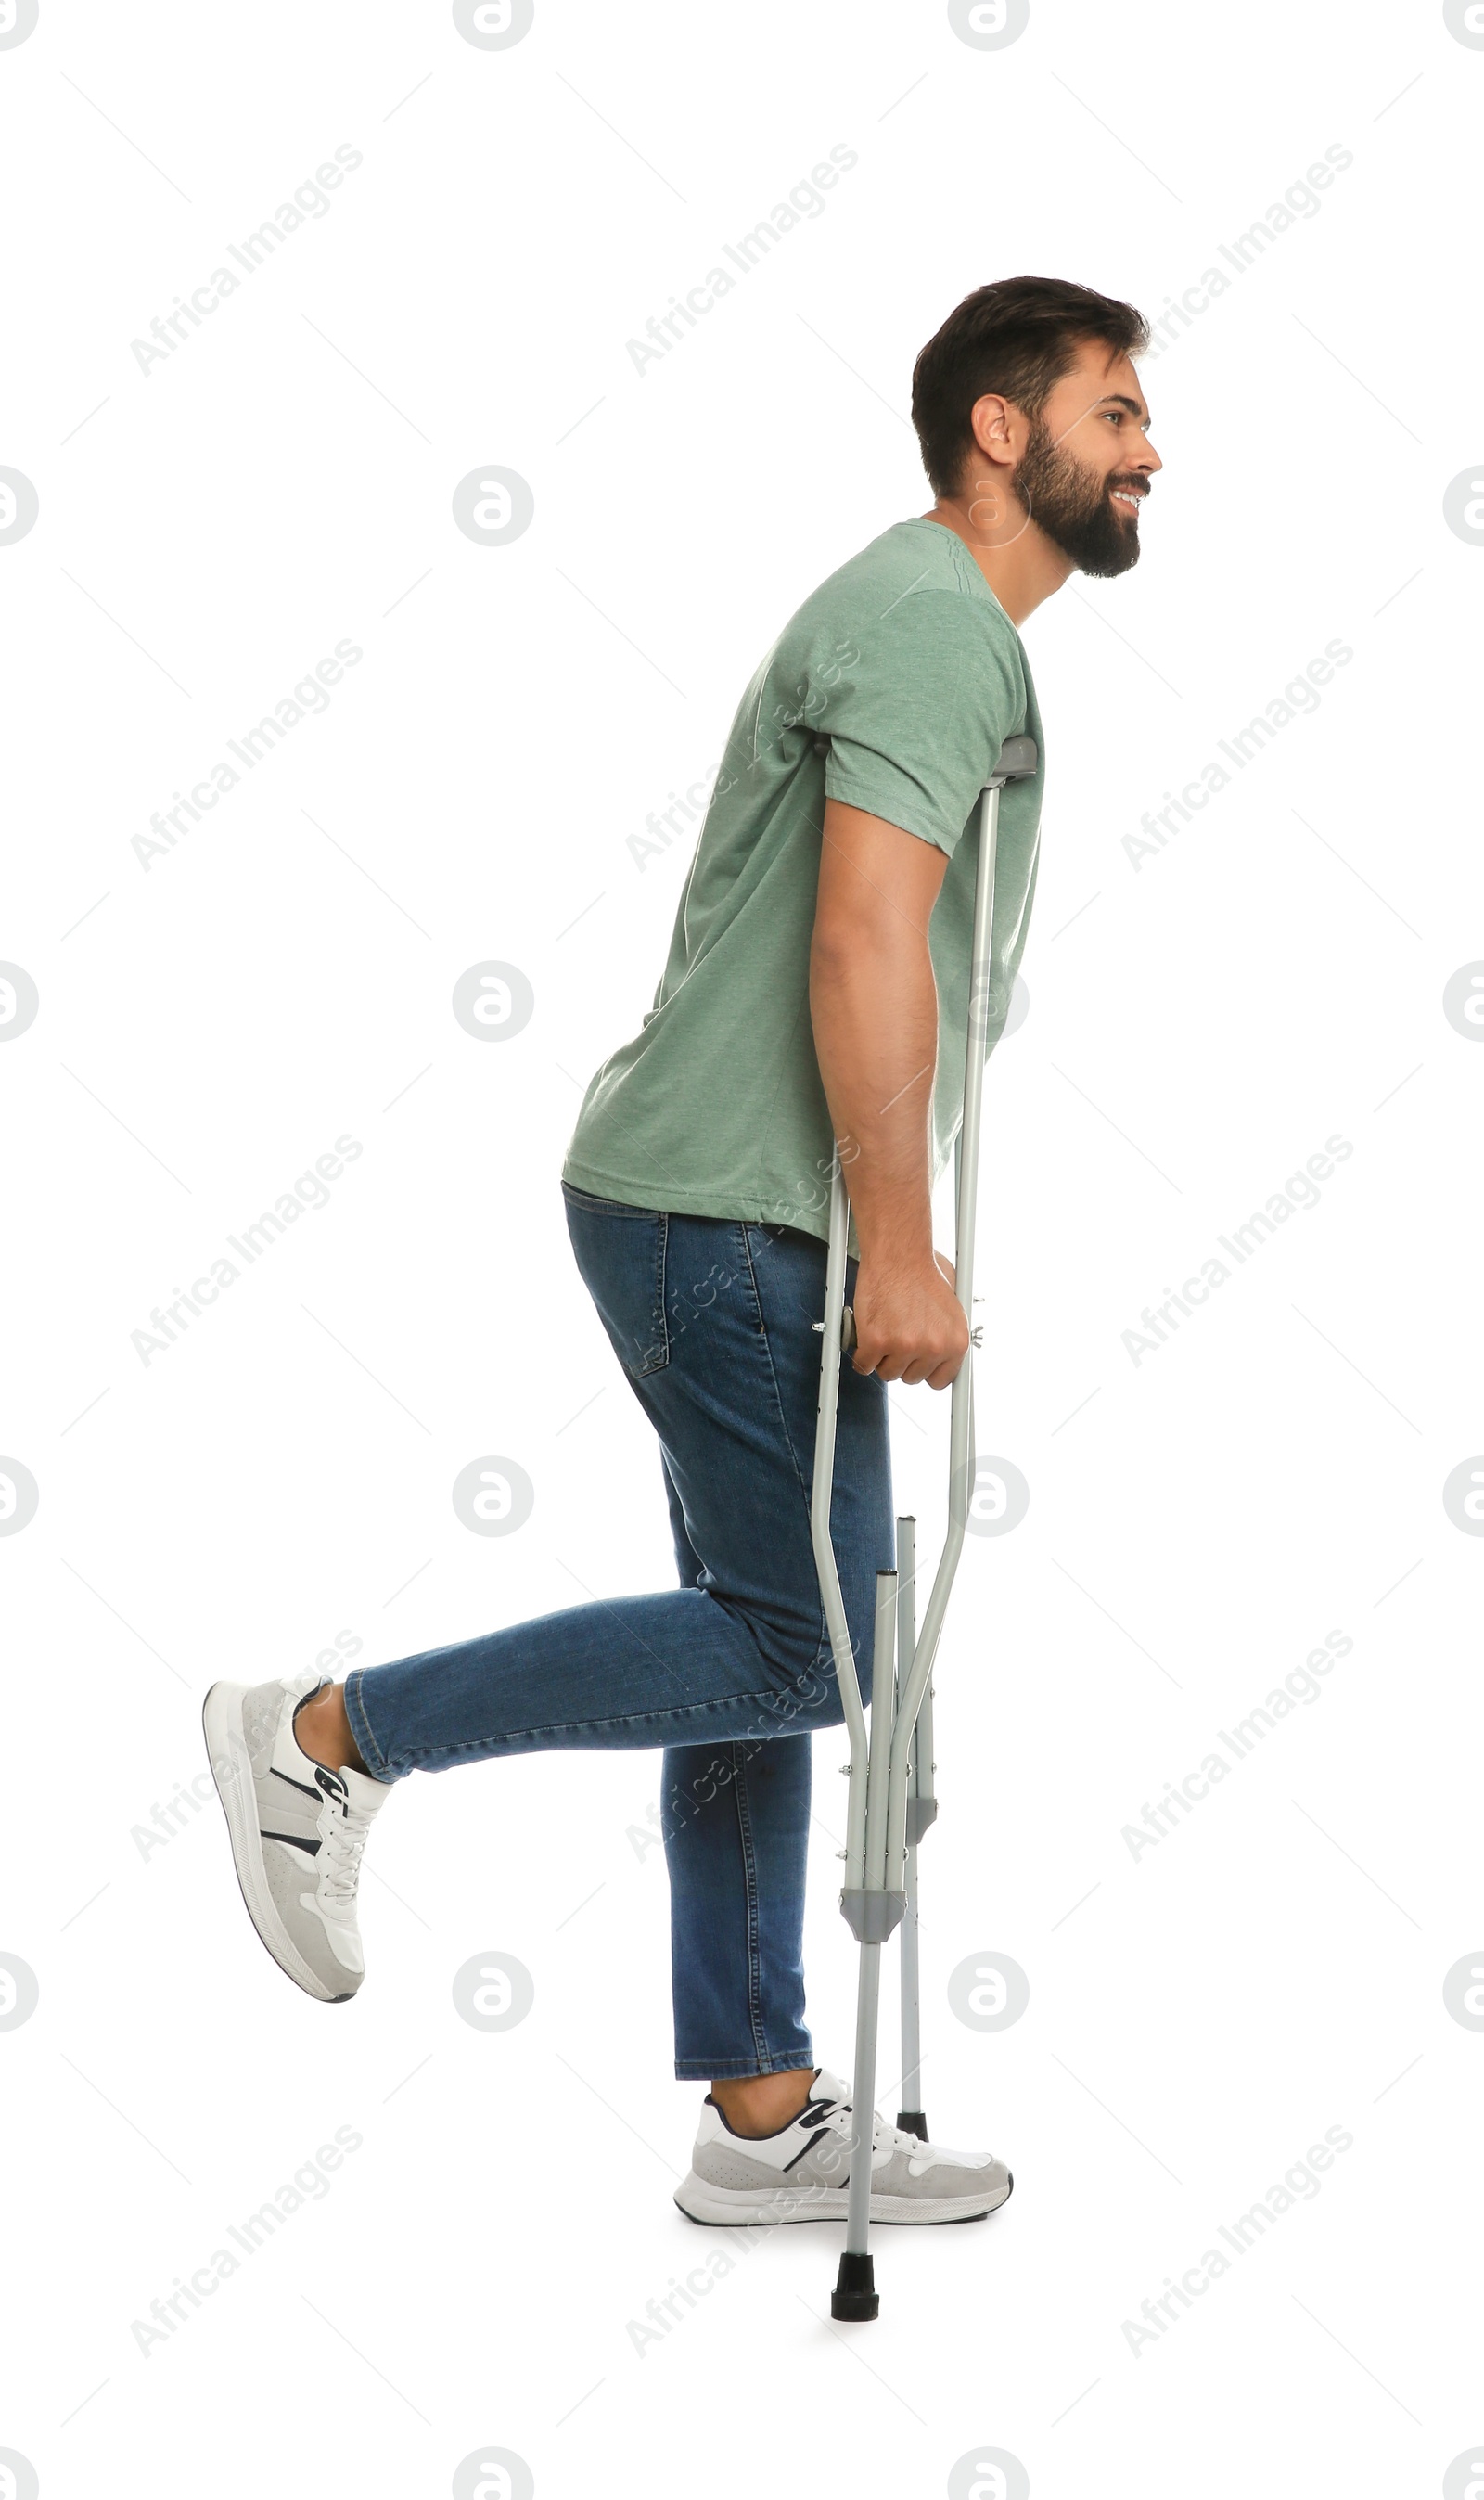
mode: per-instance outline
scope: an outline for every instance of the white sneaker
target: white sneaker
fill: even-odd
[[[327,1680],[312,1674],[250,1688],[225,1682],[214,1685],[205,1698],[203,1722],[211,1766],[227,1819],[240,1889],[259,1936],[282,1970],[312,1996],[341,2002],[357,1992],[365,1971],[356,1915],[358,1864],[373,1821],[390,1788],[351,1768],[329,1770],[305,1755],[292,1730],[295,1712]]]
[[[675,2202],[691,2220],[709,2224],[778,2223],[845,2217],[853,2117],[850,2088],[827,2070],[818,2070],[805,2107],[787,2126],[769,2136],[741,2136],[731,2128],[709,2093],[705,2102],[690,2173],[676,2193]],[[874,2116],[871,2215],[872,2222],[943,2223],[983,2218],[1007,2200],[1014,2182],[1006,2165],[986,2153],[949,2151],[921,2140]]]

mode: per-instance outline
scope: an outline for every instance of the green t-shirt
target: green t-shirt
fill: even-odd
[[[827,796],[875,815],[940,848],[950,859],[928,933],[940,1002],[939,1062],[933,1108],[932,1179],[941,1174],[960,1126],[980,796],[1006,737],[1028,732],[1042,756],[1041,728],[1023,642],[965,544],[941,523],[915,517],[891,526],[825,580],[799,609],[760,666],[737,712],[676,915],[668,963],[642,1031],[603,1064],[588,1087],[562,1171],[573,1187],[627,1204],[793,1226],[827,1240],[833,1136],[809,1019],[808,964]],[[1043,765],[1001,793],[986,1056],[1002,1032],[1025,941],[1036,878]]]

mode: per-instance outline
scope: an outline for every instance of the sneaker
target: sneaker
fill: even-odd
[[[359,1990],[365,1968],[355,1915],[360,1857],[375,1815],[385,1801],[389,1787],[348,1767],[331,1771],[305,1755],[294,1735],[295,1710],[327,1680],[311,1674],[251,1687],[218,1681],[205,1696],[203,1724],[212,1772],[226,1815],[240,1889],[259,1936],[280,1968],[307,1992],[322,2001],[345,2001]]]
[[[738,2135],[709,2093],[704,2105],[691,2171],[674,2199],[691,2220],[708,2224],[781,2223],[845,2217],[853,2116],[850,2087],[826,2070],[817,2071],[807,2105],[787,2126],[763,2138]],[[1014,2181],[1006,2165],[986,2153],[951,2151],[927,2143],[874,2116],[871,2215],[872,2222],[944,2223],[983,2218],[1007,2200]]]

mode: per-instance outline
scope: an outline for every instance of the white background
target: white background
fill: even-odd
[[[602,2490],[940,2494],[970,2451],[1018,2457],[1034,2494],[1430,2493],[1479,2437],[1480,2033],[1449,2016],[1443,1975],[1480,1946],[1476,1539],[1444,1513],[1443,1479],[1484,1445],[1477,1307],[1479,1049],[1443,1015],[1443,983],[1484,949],[1468,713],[1480,553],[1444,524],[1444,490],[1478,456],[1477,131],[1484,58],[1431,8],[1041,6],[1009,47],[973,49],[937,6],[555,6],[503,51],[463,41],[446,6],[43,7],[35,33],[0,53],[8,357],[0,459],[35,483],[39,520],[0,556],[8,798],[4,955],[37,983],[37,1019],[5,1048],[8,1329],[0,1446],[40,1487],[36,1518],[0,1545],[7,1622],[0,1947],[37,1974],[38,2010],[0,2037],[6,2160],[0,2434],[45,2493],[443,2492],[481,2443],[523,2458],[544,2500]],[[701,2094],[673,2081],[662,1853],[637,1850],[656,1758],[553,1756],[405,1784],[369,1853],[364,1994],[331,2011],[278,1976],[242,1915],[214,1799],[145,1856],[135,1828],[198,1771],[205,1685],[302,1670],[344,1628],[372,1662],[578,1600],[674,1580],[656,1455],[570,1262],[556,1177],[582,1085],[651,1002],[691,844],[637,867],[629,839],[710,766],[760,653],[818,578],[928,496],[906,414],[912,356],[971,286],[1024,271],[1076,278],[1157,314],[1335,145],[1355,161],[1143,374],[1163,460],[1132,576],[1069,586],[1027,624],[1049,757],[1027,1015],[989,1071],[980,1441],[1029,1481],[1025,1523],[970,1543],[938,1679],[941,1818],[923,1853],[928,2110],[938,2136],[1003,2153],[1018,2187],[988,2225],[878,2236],[879,2323],[833,2328],[834,2228],[778,2233],[641,2352],[627,2326],[715,2245],[673,2209]],[[130,841],[345,637],[363,660],[204,825],[146,870]],[[142,1364],[130,1335],[345,1133],[364,1147],[329,1195],[163,1354]],[[147,2355],[130,2329],[342,2125],[364,2139],[319,2198]],[[748,279],[641,377],[625,346],[839,144],[860,161]],[[343,144],[364,156],[331,203],[147,377],[130,348]],[[1123,842],[1334,638],[1354,659],[1191,828],[1135,868]],[[1174,1831],[1135,1859],[1122,1832],[1335,1628],[1353,1651]],[[849,2065],[854,1953],[836,1907],[840,1738],[820,1740],[808,1967],[817,2054]],[[1177,1334],[1135,1364],[1122,1335],[1336,1134],[1353,1153]],[[1123,2329],[1333,2126],[1354,2143],[1228,2275],[1136,2352]],[[537,1496],[519,1534],[472,1536],[448,1499],[458,1468],[490,1452],[515,1460]],[[946,1400],[894,1395],[901,1504],[940,1523]],[[498,2036],[458,2020],[451,1975],[488,1950],[525,1961],[535,2010]],[[497,1047],[453,1021],[453,982],[485,958],[525,971],[536,1012]],[[536,519],[506,547],[456,531],[453,488],[489,462],[530,481]],[[1022,1964],[1030,2009],[999,2034],[955,2020],[946,1974],[989,1950]]]

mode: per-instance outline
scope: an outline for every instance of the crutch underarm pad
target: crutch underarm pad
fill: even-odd
[[[1036,741],[1027,735],[1018,735],[1004,740],[993,773],[984,786],[989,789],[1001,786],[1006,781],[1031,776],[1038,768],[1038,751]]]

